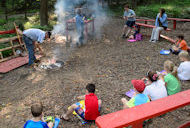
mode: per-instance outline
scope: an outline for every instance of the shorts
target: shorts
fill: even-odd
[[[127,26],[132,28],[135,24],[135,21],[126,21],[126,24]]]
[[[77,107],[75,110],[75,111],[79,117],[80,116],[84,121],[85,119],[85,109],[80,108],[82,107]],[[100,105],[98,108],[99,112],[100,112],[101,108]]]

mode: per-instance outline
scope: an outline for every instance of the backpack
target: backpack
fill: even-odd
[[[136,34],[135,40],[137,41],[141,41],[143,37],[142,38],[142,34],[138,34],[140,33]]]

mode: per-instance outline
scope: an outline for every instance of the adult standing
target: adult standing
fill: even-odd
[[[126,22],[123,29],[123,35],[122,36],[123,38],[127,38],[132,29],[133,25],[135,25],[136,17],[135,19],[136,15],[135,13],[131,8],[130,10],[128,5],[125,5],[124,8],[125,12],[124,10],[124,16],[123,17]],[[128,32],[127,30],[128,28]]]
[[[23,34],[23,40],[25,44],[28,51],[29,56],[29,60],[28,64],[29,66],[33,66],[34,64],[35,63],[39,61],[36,59],[34,50],[37,46],[42,54],[43,54],[43,52],[40,46],[39,45],[41,42],[42,44],[44,40],[50,38],[51,34],[51,32],[45,32],[39,29],[28,29],[24,31]]]
[[[166,30],[168,26],[167,15],[165,12],[165,9],[161,8],[163,9],[160,9],[160,13],[158,13],[156,19],[155,23],[155,27],[153,29],[151,37],[150,42],[154,42],[154,43],[158,41],[159,37],[161,31],[165,29]]]

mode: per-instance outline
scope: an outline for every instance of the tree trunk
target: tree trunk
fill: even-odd
[[[41,0],[40,3],[40,24],[41,26],[48,25],[48,0]]]
[[[25,7],[25,21],[27,18],[27,0],[24,1]]]
[[[2,8],[4,8],[5,14],[5,19],[8,21],[7,8],[6,4],[6,0],[2,0],[1,3]]]

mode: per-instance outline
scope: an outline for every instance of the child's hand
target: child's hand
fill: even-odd
[[[54,123],[52,122],[50,122],[47,124],[49,128],[53,128]]]
[[[124,19],[127,20],[128,20],[128,17],[125,16]]]
[[[77,99],[81,100],[85,100],[85,95],[81,96],[78,96]]]

